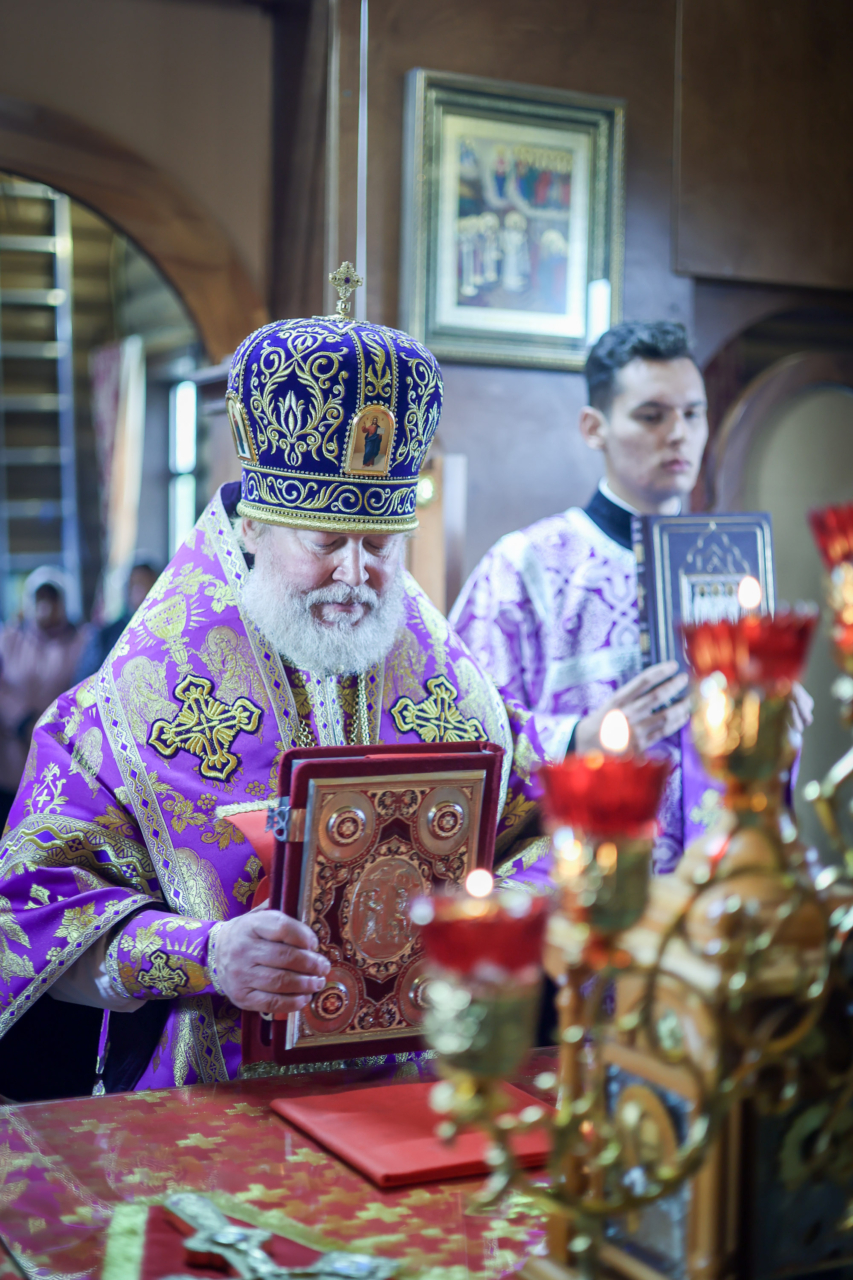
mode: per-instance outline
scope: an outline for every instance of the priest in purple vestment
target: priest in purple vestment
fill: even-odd
[[[687,679],[672,662],[641,669],[636,570],[631,534],[632,513],[678,514],[696,482],[708,434],[705,388],[681,324],[628,322],[607,331],[591,350],[585,369],[589,403],[582,409],[578,426],[587,445],[603,454],[605,477],[585,509],[572,508],[502,538],[475,569],[450,614],[451,622],[503,693],[532,711],[539,736],[552,758],[596,748],[603,714],[615,706],[628,717],[635,749],[670,758],[672,769],[659,813],[660,832],[653,855],[657,872],[673,870],[687,842],[706,827],[716,811],[719,791],[703,773],[688,734]],[[811,719],[811,697],[797,685],[792,702],[792,733],[798,734]]]
[[[493,683],[404,568],[405,534],[416,527],[417,476],[439,421],[442,393],[440,368],[428,350],[402,332],[353,320],[341,309],[335,316],[272,323],[244,340],[231,363],[226,403],[242,465],[242,484],[222,486],[97,672],[57,699],[40,718],[0,852],[0,1091],[18,1100],[79,1092],[94,1085],[96,1048],[101,1091],[228,1080],[239,1071],[241,1009],[280,1015],[303,1008],[324,988],[329,967],[308,927],[276,910],[250,910],[262,867],[251,846],[227,819],[228,810],[262,806],[276,794],[280,753],[293,746],[491,740],[504,748],[495,875],[503,884],[547,880],[547,850],[535,827],[535,767],[544,757],[527,710],[500,697]],[[386,422],[388,466],[381,477],[348,467],[358,426],[371,408]],[[334,274],[350,287],[353,269]]]

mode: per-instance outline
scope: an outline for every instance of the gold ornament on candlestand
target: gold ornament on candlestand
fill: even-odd
[[[826,570],[826,596],[832,619],[831,633],[834,657],[842,672],[832,684],[832,693],[839,702],[842,724],[853,729],[853,503],[810,512],[809,522]],[[848,785],[853,777],[853,747],[828,772],[822,782],[812,781],[804,788],[804,797],[812,803],[837,855],[853,864],[853,829],[851,803],[853,788]]]
[[[784,798],[793,755],[787,730],[790,689],[802,667],[816,619],[814,612],[795,612],[685,628],[685,642],[694,672],[693,738],[708,773],[726,785],[719,825],[692,844],[673,875],[649,877],[655,819],[667,766],[629,754],[626,736],[610,735],[614,754],[598,753],[543,770],[546,812],[551,825],[557,889],[545,940],[544,966],[557,983],[560,1044],[558,1079],[538,1080],[541,1089],[557,1084],[557,1108],[534,1108],[516,1118],[501,1111],[499,1080],[485,1077],[485,1064],[506,1061],[496,1020],[494,1054],[489,1050],[486,1018],[476,1024],[487,1034],[465,1063],[444,1035],[456,1023],[439,991],[425,1029],[447,1081],[438,1088],[447,1137],[459,1123],[479,1123],[490,1134],[495,1172],[480,1202],[490,1204],[511,1185],[520,1186],[548,1215],[549,1266],[593,1276],[602,1266],[636,1276],[623,1244],[647,1212],[679,1191],[688,1179],[721,1181],[720,1144],[740,1102],[749,1098],[763,1113],[782,1114],[822,1089],[827,1107],[798,1148],[797,1130],[785,1150],[798,1178],[818,1169],[843,1181],[853,1170],[844,1140],[853,1130],[853,1043],[833,1031],[837,999],[850,1000],[844,967],[846,935],[853,930],[850,888],[806,855]],[[513,1134],[547,1126],[552,1143],[547,1186],[529,1182],[514,1164]],[[699,1221],[690,1235],[686,1274],[692,1278],[715,1270],[713,1228]],[[681,1129],[648,1082],[656,1078],[684,1101]],[[455,1000],[472,1008],[478,998],[471,985]]]

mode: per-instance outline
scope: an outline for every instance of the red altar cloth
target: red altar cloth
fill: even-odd
[[[196,1190],[208,1195],[227,1216],[274,1232],[312,1250],[346,1248],[402,1259],[415,1272],[436,1267],[453,1267],[458,1280],[487,1274],[494,1280],[515,1268],[544,1236],[544,1219],[535,1215],[522,1197],[514,1196],[501,1210],[482,1217],[465,1214],[466,1203],[482,1179],[456,1180],[405,1189],[381,1190],[274,1114],[269,1106],[275,1097],[298,1097],[357,1085],[366,1088],[388,1083],[387,1071],[365,1069],[358,1080],[342,1072],[169,1089],[0,1108],[0,1238],[28,1272],[116,1280],[141,1280],[141,1272],[124,1265],[127,1257],[139,1257],[148,1209],[176,1190]],[[553,1067],[556,1053],[538,1054],[525,1073],[525,1080]],[[136,1232],[136,1252],[127,1252]]]
[[[148,1213],[139,1272],[139,1280],[161,1280],[165,1276],[185,1273],[202,1280],[222,1280],[223,1276],[237,1274],[231,1269],[224,1269],[222,1265],[217,1266],[188,1262],[184,1243],[186,1236],[193,1234],[190,1228],[181,1233],[162,1206],[152,1206]],[[320,1255],[320,1251],[311,1249],[275,1234],[264,1248],[280,1266],[290,1267],[311,1265]],[[239,1226],[250,1225],[237,1218],[229,1218],[232,1223]]]

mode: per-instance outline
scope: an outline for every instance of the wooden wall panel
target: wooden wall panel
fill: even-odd
[[[680,162],[676,185],[675,270],[697,276],[836,288],[853,288],[853,75],[853,4],[842,0],[681,0],[681,81],[676,103],[676,136]]]
[[[19,176],[45,182],[93,209],[136,243],[148,255],[179,294],[198,326],[210,360],[216,363],[232,353],[244,336],[266,321],[266,311],[245,266],[217,221],[168,175],[118,141],[62,113],[0,96],[0,167]]]

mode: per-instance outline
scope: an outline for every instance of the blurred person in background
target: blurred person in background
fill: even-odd
[[[75,682],[75,671],[88,636],[88,630],[74,625],[67,616],[65,577],[59,569],[46,566],[35,570],[25,581],[21,617],[0,629],[0,831],[4,827],[23,772],[33,730],[38,719],[56,698]]]
[[[150,560],[138,559],[130,572],[127,585],[125,607],[120,617],[108,624],[91,629],[88,640],[78,662],[74,678],[75,684],[98,671],[135,613],[147,596],[159,576],[159,571]]]

